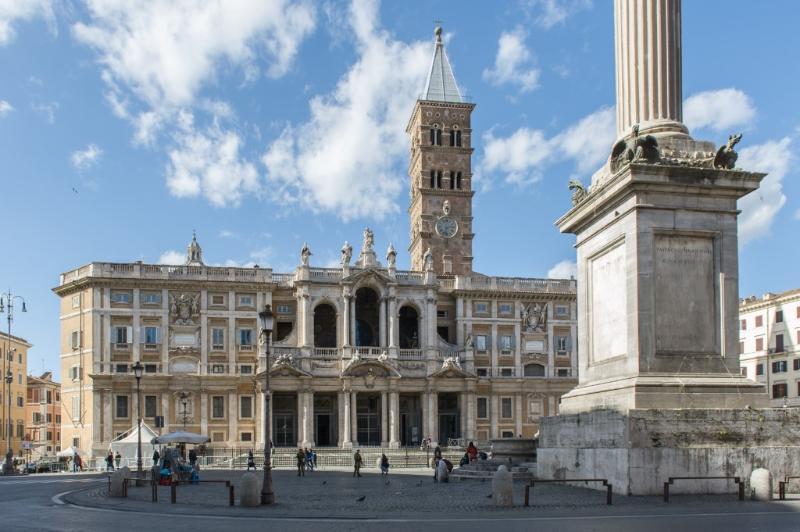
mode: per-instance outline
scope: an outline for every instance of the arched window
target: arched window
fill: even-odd
[[[332,305],[324,303],[315,307],[314,312],[314,347],[329,347],[327,348],[337,347],[336,320],[336,311]]]
[[[532,363],[524,366],[524,377],[545,377],[545,368],[542,364]]]
[[[430,132],[430,141],[431,145],[442,146],[442,132],[438,125],[434,125]]]
[[[441,129],[436,129],[436,145],[441,146],[442,144],[442,133]]]
[[[456,172],[450,172],[450,177],[449,181],[450,189],[455,189],[456,177]]]
[[[378,346],[380,326],[379,315],[379,299],[374,289],[363,287],[357,290],[356,295],[356,346]]]
[[[436,172],[436,188],[441,189],[442,187],[442,176],[443,174],[441,170],[440,170]]]
[[[462,146],[462,132],[459,130],[457,130],[455,136],[455,146],[460,147]]]
[[[460,190],[462,187],[462,171],[461,173],[460,171],[455,173],[455,188]]]
[[[430,174],[430,187],[431,189],[435,188],[436,182],[436,171],[431,169]]]
[[[456,134],[456,130],[452,129],[450,131],[450,146],[456,146],[456,140],[457,136]]]

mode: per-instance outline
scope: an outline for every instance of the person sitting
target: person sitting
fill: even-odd
[[[468,453],[465,452],[465,453],[462,457],[459,463],[459,467],[464,467],[464,466],[469,464],[470,463],[470,459]]]
[[[477,460],[478,454],[478,450],[474,443],[470,441],[468,445],[466,453],[468,456],[470,463],[474,462]]]

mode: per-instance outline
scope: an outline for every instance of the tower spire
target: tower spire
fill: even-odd
[[[442,27],[437,25],[435,29],[435,43],[433,55],[424,90],[420,98],[420,100],[465,103],[455,79],[449,60],[445,51],[442,39]]]
[[[187,254],[186,265],[197,266],[203,266],[202,254],[202,250],[199,244],[196,239],[196,233],[193,229],[193,234],[191,243],[187,247]]]

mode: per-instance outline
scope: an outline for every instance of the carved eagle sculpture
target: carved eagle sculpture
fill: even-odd
[[[730,135],[727,144],[719,148],[714,159],[713,164],[714,168],[725,169],[733,169],[738,158],[738,154],[734,149],[735,145],[741,140],[743,134],[739,133],[740,134]]]
[[[612,149],[611,158],[611,169],[613,173],[626,164],[637,161],[641,161],[649,163],[657,163],[660,159],[660,155],[657,141],[655,137],[651,135],[639,136],[639,126],[636,124],[632,126],[632,131],[630,137],[619,140]]]
[[[573,206],[579,204],[588,194],[581,182],[576,179],[570,179],[568,184],[568,188],[572,191],[571,201]]]

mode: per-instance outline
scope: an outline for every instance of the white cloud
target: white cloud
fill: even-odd
[[[565,279],[577,277],[577,266],[576,262],[569,260],[563,260],[554,265],[553,267],[548,270],[547,277],[551,279]]]
[[[358,54],[357,60],[340,79],[331,93],[313,97],[310,102],[310,118],[306,123],[286,126],[282,134],[268,146],[262,158],[273,193],[282,203],[298,203],[314,210],[332,212],[344,220],[360,217],[382,218],[389,213],[398,211],[395,200],[406,178],[403,163],[408,151],[408,140],[404,132],[410,111],[423,84],[433,45],[420,42],[409,44],[394,40],[390,34],[379,27],[376,2],[355,0],[350,8],[349,22],[353,31]]]
[[[527,34],[522,28],[517,28],[515,31],[502,33],[498,42],[498,49],[493,68],[484,70],[483,78],[494,85],[510,84],[519,86],[521,92],[527,92],[537,88],[540,74],[540,70],[534,66],[534,60],[533,55],[526,46],[525,41]]]
[[[91,143],[83,150],[74,151],[70,158],[72,165],[78,170],[86,170],[95,165],[103,154],[103,150],[95,144]]]
[[[47,103],[31,103],[31,109],[43,115],[48,123],[52,125],[55,123],[55,115],[59,107],[59,103],[55,101]]]
[[[8,44],[12,41],[16,33],[13,23],[16,21],[28,21],[39,18],[44,18],[47,22],[51,32],[56,34],[57,28],[55,21],[55,17],[51,0],[4,0],[0,2],[0,46]]]
[[[499,173],[503,174],[505,182],[518,185],[531,185],[540,180],[544,169],[549,165],[566,160],[574,160],[578,171],[584,173],[597,167],[605,161],[615,138],[615,120],[613,107],[604,107],[588,115],[559,133],[549,138],[539,129],[520,128],[507,137],[501,138],[495,137],[492,129],[484,135],[484,156],[479,165],[479,174],[483,180],[489,175]]]
[[[779,140],[771,140],[758,145],[746,147],[740,150],[736,167],[750,171],[765,172],[769,173],[762,181],[759,189],[740,200],[738,205],[742,212],[739,218],[739,240],[742,245],[760,237],[768,235],[773,221],[776,215],[787,201],[782,189],[782,181],[788,172],[794,158],[792,151],[792,139],[787,136]]]
[[[691,131],[704,128],[710,128],[717,131],[724,130],[733,127],[744,126],[751,122],[756,116],[756,110],[750,98],[742,91],[732,88],[701,92],[688,97],[683,104],[684,122]]]
[[[589,9],[592,5],[592,0],[529,0],[529,6],[535,9],[537,12],[535,19],[536,24],[545,29],[548,29],[563,22],[569,17],[584,9]]]
[[[10,113],[10,112],[14,110],[14,108],[8,101],[4,100],[0,100],[0,118],[1,118]]]
[[[171,1],[87,0],[90,22],[78,22],[72,27],[75,38],[97,50],[111,92],[118,92],[123,85],[154,109],[191,104],[200,88],[226,66],[241,67],[252,70],[261,58],[268,58],[267,76],[279,78],[289,70],[301,43],[315,27],[315,10],[309,2],[293,3],[283,0],[207,2],[200,0]]]
[[[222,128],[216,120],[212,125],[204,129],[196,128],[191,113],[183,112],[179,121],[179,131],[175,134],[176,145],[169,153],[170,162],[167,167],[167,184],[170,191],[176,197],[196,197],[202,195],[215,207],[238,206],[245,194],[257,192],[258,186],[258,173],[251,163],[243,159],[240,153],[243,142],[241,136],[235,131]]]
[[[162,253],[158,259],[156,264],[177,265],[181,265],[186,262],[186,258],[185,254],[179,251],[173,250],[169,250]]]

